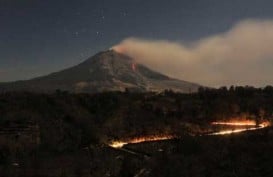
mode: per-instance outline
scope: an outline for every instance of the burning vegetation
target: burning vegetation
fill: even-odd
[[[218,131],[208,134],[209,135],[224,135],[229,134],[238,133],[246,131],[256,130],[268,127],[269,125],[270,127],[270,122],[268,121],[263,121],[262,123],[258,124],[253,120],[231,120],[229,121],[225,121],[213,122],[210,124],[215,125],[221,125],[231,127],[241,127],[239,128],[234,128],[226,130],[222,130]],[[139,143],[157,141],[168,140],[177,138],[177,136],[171,135],[155,135],[151,136],[145,136],[137,137],[125,140],[121,140],[113,141],[108,145],[114,148],[121,148],[125,145],[130,144],[135,144]]]
[[[223,125],[238,126],[255,126],[257,125],[255,121],[251,120],[244,120],[240,121],[240,120],[235,121],[237,120],[233,121],[232,120],[230,121],[226,121],[212,122],[212,125]]]
[[[126,141],[113,141],[108,145],[114,148],[122,148],[124,145],[129,144],[133,144],[145,142],[158,141],[167,140],[176,138],[175,136],[171,135],[155,135],[151,136],[146,136],[140,137],[129,139]]]
[[[24,93],[15,92],[0,94],[1,127],[9,127],[11,121],[21,126],[30,121],[39,127],[40,142],[36,149],[26,149],[16,143],[11,143],[7,146],[1,146],[0,151],[2,176],[23,176],[27,170],[27,176],[44,176],[46,171],[51,176],[62,169],[66,170],[69,175],[74,171],[95,172],[84,176],[104,176],[107,170],[111,176],[134,176],[137,170],[142,168],[139,164],[150,167],[152,176],[160,176],[160,174],[172,172],[179,173],[172,176],[219,176],[215,171],[226,169],[232,170],[245,168],[245,175],[237,176],[257,176],[261,175],[248,171],[260,165],[260,172],[266,168],[271,170],[273,139],[273,127],[267,127],[271,124],[265,120],[273,121],[273,87],[267,87],[263,89],[236,87],[228,89],[200,89],[198,93],[186,94],[176,93],[169,90],[162,93],[107,92],[98,94],[75,94],[59,91],[54,94]],[[143,159],[125,152],[126,149],[147,153],[151,158],[144,164]],[[101,143],[106,139],[115,140],[108,144],[113,147],[122,149],[105,148]],[[220,135],[235,133],[239,135],[224,138]],[[189,170],[189,162],[192,168],[191,174],[183,174]],[[207,174],[197,169],[209,169]],[[19,163],[20,167],[13,167],[12,163]],[[162,140],[172,139],[176,139],[172,141],[155,142]],[[133,144],[152,141],[154,143]],[[71,161],[63,159],[69,155]],[[49,170],[47,164],[51,164],[53,168]],[[140,163],[135,163],[135,159],[140,159]],[[89,167],[90,161],[95,167]],[[18,135],[13,138],[20,138],[22,134]],[[128,175],[128,168],[133,172]],[[234,174],[228,174],[223,176],[234,176]],[[118,136],[122,139],[111,139]],[[209,134],[218,136],[204,136]],[[177,141],[176,136],[182,138]],[[134,137],[129,140],[125,137]],[[10,172],[19,173],[11,175]],[[20,168],[21,172],[16,171]],[[131,144],[123,148],[127,144]]]
[[[249,127],[253,127],[255,126],[257,128],[262,128],[270,126],[270,122],[266,120],[263,121],[259,123],[253,120],[233,120],[229,121],[220,121],[210,123],[213,125],[217,125],[232,126],[238,127],[240,126]]]
[[[256,130],[268,127],[269,125],[270,127],[270,122],[268,121],[264,121],[260,123],[258,123],[253,120],[233,120],[229,121],[226,121],[212,122],[212,125],[222,125],[226,126],[233,127],[232,129],[224,130],[223,130],[209,134],[210,135],[224,135],[229,134],[238,133],[246,131]],[[233,128],[235,127],[245,127],[243,128]]]

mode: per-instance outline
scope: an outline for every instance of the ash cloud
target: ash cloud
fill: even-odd
[[[215,87],[225,85],[247,85],[260,86],[273,85],[273,21],[269,20],[246,20],[240,22],[235,25],[227,32],[211,36],[189,43],[180,43],[163,40],[150,40],[134,38],[130,38],[126,39],[119,44],[113,47],[114,50],[123,53],[132,57],[140,63],[144,64],[153,69],[179,79],[190,81],[209,86]]]

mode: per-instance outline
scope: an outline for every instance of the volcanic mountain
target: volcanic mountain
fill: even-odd
[[[171,78],[160,73],[153,71],[145,66],[137,63],[131,58],[123,54],[111,50],[107,51],[101,52],[83,62],[76,66],[44,76],[24,81],[19,81],[0,84],[0,91],[20,91],[43,92],[53,92],[57,90],[63,90],[63,91],[92,93],[106,91],[122,91],[126,90],[137,91],[154,91],[159,92],[168,89],[180,92],[196,92],[200,85],[192,83]]]

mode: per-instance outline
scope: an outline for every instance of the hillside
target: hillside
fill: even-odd
[[[137,63],[131,58],[122,54],[116,52],[112,50],[101,52],[83,62],[76,66],[44,76],[25,81],[20,81],[0,84],[0,91],[16,91],[20,90],[36,92],[55,92],[56,90],[60,90],[78,93],[92,93],[106,91],[124,91],[126,90],[142,92],[149,91],[153,91],[160,92],[169,89],[179,92],[196,92],[200,86],[200,85],[192,83],[171,78],[160,73],[153,71],[145,66]]]

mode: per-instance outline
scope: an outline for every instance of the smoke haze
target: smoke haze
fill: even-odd
[[[180,43],[163,40],[150,40],[134,38],[130,38],[126,39],[119,44],[113,47],[114,50],[123,53],[132,57],[140,63],[144,64],[155,70],[179,79],[194,82],[208,86],[237,85],[247,85],[260,86],[273,85],[273,21],[245,20],[235,25],[227,32],[211,36],[189,43]]]

